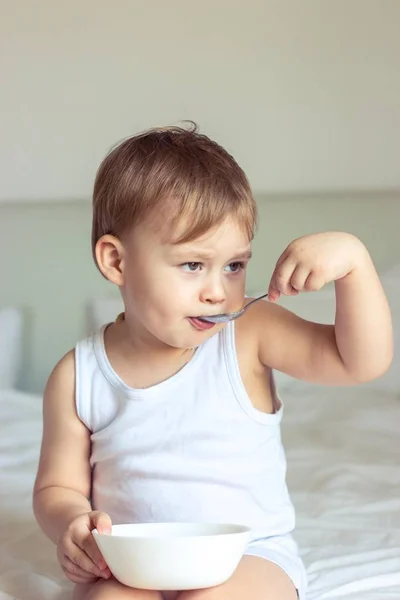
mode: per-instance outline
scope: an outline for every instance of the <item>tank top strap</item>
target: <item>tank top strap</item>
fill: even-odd
[[[103,382],[103,377],[99,382],[99,377],[98,348],[101,346],[106,325],[104,325],[98,330],[76,344],[75,349],[75,402],[77,414],[79,418],[86,426],[89,430],[93,431],[96,427],[96,408],[94,405],[94,401],[99,391],[99,387]]]
[[[271,377],[270,381],[271,391],[274,413],[271,414],[262,412],[256,409],[249,398],[240,373],[239,363],[237,355],[235,333],[235,321],[230,321],[221,332],[223,344],[226,366],[231,383],[234,389],[239,402],[247,413],[253,418],[262,423],[277,424],[281,421],[283,410],[283,403],[277,392],[273,371],[271,369]]]

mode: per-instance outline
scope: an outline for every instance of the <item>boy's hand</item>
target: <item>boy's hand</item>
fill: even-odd
[[[91,532],[95,528],[102,532],[111,532],[111,519],[107,514],[96,511],[92,511],[75,518],[69,525],[67,529],[61,537],[57,545],[57,555],[62,569],[67,577],[75,583],[88,583],[96,580],[100,577],[106,579],[110,578],[111,574],[100,552]]]
[[[302,291],[318,291],[327,283],[343,278],[351,272],[365,255],[366,249],[360,240],[351,234],[336,232],[329,232],[309,235],[294,240],[286,249],[278,260],[269,285],[268,296],[269,300],[274,301],[278,300],[281,294],[286,295],[295,295]]]

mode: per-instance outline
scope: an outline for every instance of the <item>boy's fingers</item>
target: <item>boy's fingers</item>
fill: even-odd
[[[281,294],[289,295],[293,289],[291,286],[287,286],[290,279],[291,275],[295,269],[296,265],[290,258],[288,250],[286,249],[279,258],[275,266],[268,289],[268,299],[273,302],[278,300]]]
[[[286,249],[280,256],[276,264],[275,269],[279,266],[286,260],[289,255],[289,252],[287,247]]]
[[[307,279],[305,283],[305,289],[308,291],[317,291],[321,289],[326,283],[326,281],[325,277],[320,274],[313,272],[311,272]]]
[[[295,269],[291,276],[290,283],[291,287],[295,290],[300,291],[304,290],[306,286],[306,282],[310,274],[310,270],[298,265]]]
[[[92,534],[85,536],[82,546],[85,551],[97,566],[102,570],[106,570],[107,565],[102,555]],[[91,530],[96,529],[99,533],[106,534],[111,534],[112,524],[111,519],[108,514],[98,511],[94,511],[91,516]]]
[[[111,533],[112,525],[111,518],[105,513],[99,511],[93,513],[91,517],[91,521],[92,527],[91,529],[95,528],[101,533]]]
[[[86,526],[82,525],[79,529],[75,529],[74,534],[67,542],[65,545],[66,553],[72,562],[84,569],[99,576],[104,562],[91,533]],[[87,550],[91,550],[90,540],[93,540],[95,547],[96,545],[95,552],[90,552]]]
[[[98,568],[102,571],[108,567],[102,555],[92,534],[88,534],[81,542],[80,546]]]
[[[100,575],[95,575],[86,571],[86,570],[81,568],[80,566],[73,563],[69,557],[65,556],[63,560],[62,568],[65,574],[76,582],[84,582],[96,581]]]
[[[279,265],[277,265],[272,275],[270,286],[270,290],[272,294],[272,300],[279,298],[279,294],[290,296],[298,294],[298,290],[291,285],[292,278],[297,269],[298,265],[289,258],[288,258]]]
[[[84,538],[80,541],[75,540],[68,549],[68,553],[67,557],[69,558],[71,562],[78,566],[87,572],[99,577],[101,573],[101,569],[91,558],[86,552],[84,545]]]
[[[278,300],[280,296],[280,292],[279,291],[276,287],[273,279],[271,279],[268,290],[268,300],[272,302]]]

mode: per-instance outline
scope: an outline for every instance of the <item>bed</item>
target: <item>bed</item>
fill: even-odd
[[[343,599],[348,600],[400,600],[400,365],[397,354],[393,366],[385,377],[371,384],[347,388],[325,388],[281,378],[280,382],[285,408],[283,435],[288,461],[288,482],[297,513],[296,535],[309,576],[309,600]],[[0,600],[66,600],[70,598],[72,585],[64,578],[56,560],[54,547],[39,530],[32,513],[31,494],[37,464],[41,434],[41,400],[40,396],[0,387]],[[386,280],[385,284],[393,310],[396,345],[400,348],[400,271],[397,267]],[[316,319],[325,320],[332,301],[328,293],[315,296],[321,304],[313,306],[312,313]],[[308,300],[304,310],[311,308]]]
[[[399,449],[400,395],[390,391],[367,388],[334,389],[300,384],[286,404],[283,432],[289,464],[288,480],[297,512],[296,536],[309,573],[309,600],[342,599],[355,600],[400,599],[400,482]],[[11,390],[0,392],[1,428],[0,453],[0,600],[68,600],[71,588],[58,567],[53,546],[38,529],[31,510],[31,493],[38,456],[41,433],[41,397]]]

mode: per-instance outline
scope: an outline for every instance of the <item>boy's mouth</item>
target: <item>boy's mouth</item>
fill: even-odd
[[[210,329],[216,325],[213,323],[208,322],[204,320],[200,317],[189,317],[189,320],[193,327],[194,326],[196,329],[201,330],[206,330]]]

